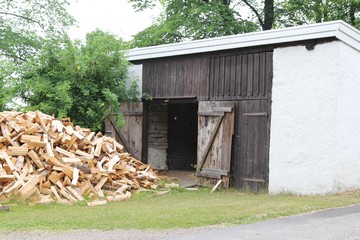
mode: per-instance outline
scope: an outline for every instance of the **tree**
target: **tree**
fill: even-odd
[[[67,38],[59,39],[59,42],[48,41],[45,46],[40,55],[35,57],[31,62],[26,73],[22,77],[18,86],[19,97],[27,103],[29,110],[38,109],[48,114],[53,114],[60,118],[69,116],[74,123],[86,127],[90,127],[94,130],[102,130],[104,117],[118,110],[119,102],[134,96],[128,96],[126,85],[126,74],[128,63],[124,57],[124,50],[126,46],[123,41],[112,34],[97,30],[88,34],[84,44],[78,41],[74,42]]]
[[[242,0],[241,2],[247,6],[248,6],[251,11],[256,17],[256,18],[262,29],[263,30],[269,30],[273,28],[274,20],[275,22],[274,9],[274,0],[267,0],[261,1],[261,3],[258,2],[260,1],[252,0]],[[259,5],[259,4],[263,6],[262,9]]]
[[[0,69],[3,69],[0,72],[0,111],[4,110],[5,109],[7,104],[11,101],[12,97],[15,94],[11,91],[14,90],[8,86],[11,85],[12,78],[13,80],[12,75],[15,70],[15,68],[12,62],[8,62],[3,60],[0,60]]]
[[[57,36],[65,31],[67,27],[74,24],[74,19],[67,13],[66,8],[69,4],[67,0],[1,0],[0,5],[0,57],[10,59],[16,61],[24,61],[41,47],[41,39],[45,36]]]
[[[221,36],[263,30],[269,30],[273,28],[294,26],[311,23],[335,20],[343,20],[356,27],[360,28],[360,0],[253,0],[145,0],[128,0],[138,12],[153,7],[160,2],[163,6],[163,12],[158,21],[148,28],[140,32],[134,36],[134,46],[139,47],[178,42],[189,40]],[[246,10],[252,17],[244,18]]]
[[[139,47],[148,46],[182,41],[186,40],[201,39],[235,34],[255,31],[259,30],[259,26],[248,19],[242,18],[239,11],[237,11],[236,4],[232,4],[229,0],[170,0],[166,1],[162,1],[164,10],[157,22],[148,28],[140,32],[134,36],[134,46]],[[148,1],[133,0],[129,0],[138,11],[151,7],[155,4],[156,1],[146,0]]]
[[[42,46],[43,39],[57,38],[65,32],[66,28],[74,23],[74,19],[67,13],[66,8],[69,3],[65,0],[2,0],[0,3],[0,85],[1,89],[0,96],[0,111],[5,109],[7,103],[12,99],[13,95],[12,82],[17,80],[28,58],[38,53]]]
[[[282,27],[293,26],[306,24],[323,22],[335,20],[342,20],[354,26],[359,28],[360,12],[360,0],[292,0],[287,0],[279,4],[277,16],[277,26]]]

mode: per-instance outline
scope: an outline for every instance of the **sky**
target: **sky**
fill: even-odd
[[[130,40],[131,36],[151,25],[154,19],[158,14],[160,10],[158,8],[154,10],[147,10],[143,12],[135,12],[130,4],[125,0],[72,0],[69,9],[69,13],[74,16],[78,23],[78,28],[73,27],[68,31],[71,38],[84,39],[86,34],[98,28],[104,31],[109,31],[121,37],[125,40]]]

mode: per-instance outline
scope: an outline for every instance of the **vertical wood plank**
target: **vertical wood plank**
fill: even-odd
[[[236,55],[236,90],[235,95],[240,98],[241,96],[241,88],[243,80],[242,75],[242,64],[243,58],[242,60],[242,55],[238,55],[237,57]]]
[[[260,77],[259,79],[260,67],[260,54],[258,53],[256,53],[252,56],[254,56],[253,62],[254,60],[253,68],[254,66],[253,73],[253,89],[252,96],[257,96],[261,95],[259,93]]]
[[[214,110],[221,107],[234,108],[234,102],[230,101],[200,101],[199,104],[198,129],[198,138],[197,161],[197,171],[200,172],[204,169],[222,170],[228,172],[230,171],[233,127],[233,112],[218,112]],[[229,181],[225,181],[227,185]]]
[[[122,102],[120,105],[120,112],[123,113],[125,124],[120,130],[125,138],[127,144],[133,149],[135,158],[142,159],[142,146],[143,112],[143,102]]]
[[[266,57],[265,53],[260,53],[260,57],[259,62],[260,60],[259,73],[259,95],[260,97],[264,97],[266,92]]]
[[[266,52],[266,74],[265,72],[266,79],[265,83],[266,95],[269,100],[271,97],[272,82],[273,72],[273,53],[271,52]]]
[[[232,71],[231,66],[232,68],[231,61],[231,56],[227,56],[225,57],[224,70],[225,68],[224,77],[224,91],[223,93],[224,99],[228,99],[230,95],[230,91],[231,73]]]
[[[244,101],[238,101],[236,105],[236,125],[235,134],[237,139],[235,149],[237,158],[232,161],[237,163],[234,166],[234,175],[237,177],[233,179],[234,185],[246,190],[257,191],[261,191],[267,186],[269,166],[268,157],[268,152],[270,133],[270,120],[267,116],[251,115],[253,113],[265,112],[270,113],[270,100],[248,100]],[[257,182],[246,181],[242,180],[245,178],[250,179],[262,179],[266,181],[265,184]],[[250,114],[250,115],[243,115],[245,113]]]
[[[241,97],[245,97],[247,96],[248,74],[248,56],[246,55],[242,55],[242,59],[241,76],[241,90],[240,95]]]
[[[247,83],[246,96],[249,97],[253,95],[253,91],[254,73],[254,54],[248,54],[248,61],[247,68],[248,66],[247,73]]]
[[[237,58],[234,54],[232,57],[231,55],[231,61],[230,59],[231,64],[230,71],[230,92],[229,94],[230,98],[234,98],[236,95],[237,82],[236,75],[237,65],[237,61],[236,63]]]

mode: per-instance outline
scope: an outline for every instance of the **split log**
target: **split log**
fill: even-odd
[[[145,165],[124,151],[124,147],[114,139],[81,127],[73,125],[69,118],[60,120],[54,118],[39,111],[22,113],[14,112],[0,112],[0,196],[5,197],[14,197],[35,203],[45,204],[55,201],[66,204],[84,200],[84,196],[105,198],[104,190],[110,197],[106,200],[89,202],[89,206],[103,204],[109,201],[121,201],[130,198],[132,190],[137,190],[143,188],[156,188],[159,179],[149,165]]]

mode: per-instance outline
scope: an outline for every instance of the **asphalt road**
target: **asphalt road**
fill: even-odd
[[[246,240],[309,240],[313,239],[320,240],[360,240],[360,205],[355,206],[329,210],[298,216],[288,217],[252,224],[242,225],[226,228],[202,231],[188,234],[183,234],[162,239],[201,240],[216,240],[233,240],[237,239]]]
[[[0,233],[0,240],[17,240],[15,239],[40,240],[44,239],[51,240],[98,240],[102,239],[127,240],[216,240],[299,240],[360,240],[360,205],[323,211],[303,215],[281,218],[253,224],[224,227],[218,226],[212,227],[185,229],[180,229],[161,231],[137,230],[122,230],[104,231],[94,230],[86,231],[48,232],[41,231],[29,232],[14,232]]]

